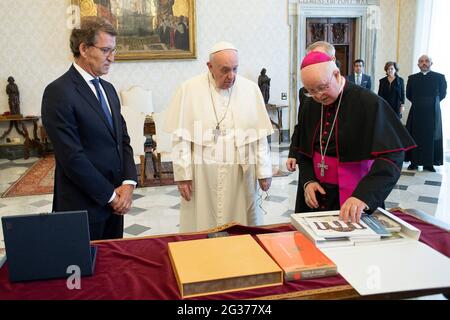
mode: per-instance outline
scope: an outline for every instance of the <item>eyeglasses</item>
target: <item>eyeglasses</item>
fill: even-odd
[[[106,58],[107,57],[111,55],[111,54],[115,55],[117,51],[117,48],[100,47],[94,46],[96,45],[91,45],[91,46],[96,48],[100,50]]]
[[[304,95],[311,98],[318,95],[322,94],[328,90],[330,86],[334,73],[333,73],[327,83],[318,87],[318,89],[309,90],[305,89]]]

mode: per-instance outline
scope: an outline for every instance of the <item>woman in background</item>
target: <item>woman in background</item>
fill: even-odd
[[[404,110],[405,94],[404,85],[404,81],[398,74],[399,69],[396,62],[389,61],[385,65],[384,69],[386,72],[386,77],[380,79],[379,84],[378,95],[385,99],[393,109],[400,119]]]

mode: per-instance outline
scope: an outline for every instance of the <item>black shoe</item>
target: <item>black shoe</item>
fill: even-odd
[[[418,168],[419,167],[413,164],[411,164],[406,168],[409,170],[417,170]]]
[[[432,166],[424,166],[423,169],[428,171],[431,172],[436,172],[435,168]]]

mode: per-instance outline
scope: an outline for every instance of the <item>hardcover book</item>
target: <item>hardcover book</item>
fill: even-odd
[[[376,211],[370,216],[373,218],[377,220],[383,225],[386,230],[393,232],[400,232],[401,230],[401,225],[381,212],[380,211]]]
[[[182,298],[192,297],[248,289],[279,285],[283,285],[283,272],[279,267],[256,241],[249,235],[242,235],[186,241],[172,242],[168,244],[169,255],[180,292]]]
[[[323,252],[337,265],[339,272],[352,286],[360,295],[375,295],[383,293],[420,290],[436,288],[445,288],[450,287],[450,259],[423,243],[419,241],[421,231],[415,227],[382,208],[378,208],[374,214],[381,215],[384,219],[388,219],[400,226],[400,231],[373,241],[359,241],[354,236],[344,241],[338,241],[317,236],[306,221],[304,217],[311,217],[315,215],[332,215],[336,212],[307,213],[295,214],[291,215],[291,221],[294,226],[303,232],[319,246]]]
[[[310,227],[318,236],[326,238],[354,237],[363,237],[367,236],[372,237],[378,235],[362,220],[358,223],[353,223],[349,221],[346,223],[339,219],[339,211],[337,214],[327,215],[318,215],[313,217],[309,217],[305,218]]]
[[[337,275],[337,268],[335,264],[313,244],[314,243],[301,233],[297,231],[284,232],[256,235],[266,250],[283,270],[285,281],[301,280],[322,277]]]

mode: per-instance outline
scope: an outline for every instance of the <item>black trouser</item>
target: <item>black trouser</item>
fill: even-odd
[[[123,231],[124,219],[123,215],[111,214],[107,220],[100,222],[89,224],[90,232],[90,240],[118,239],[123,237]]]

